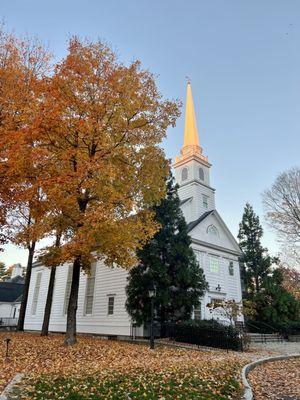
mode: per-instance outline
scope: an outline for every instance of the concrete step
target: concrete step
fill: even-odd
[[[264,334],[254,333],[250,333],[248,334],[251,342],[254,343],[276,342],[280,342],[283,341],[282,337],[280,335],[276,334]]]
[[[300,342],[300,335],[289,335],[289,339],[287,339],[291,342]]]

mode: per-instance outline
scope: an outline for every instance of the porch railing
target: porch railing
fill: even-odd
[[[4,317],[0,317],[0,327],[7,327],[16,326],[18,322],[18,318]]]

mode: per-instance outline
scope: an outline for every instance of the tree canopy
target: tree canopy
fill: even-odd
[[[0,104],[1,108],[0,141],[0,176],[3,183],[0,190],[0,201],[5,207],[4,221],[11,240],[28,248],[29,254],[23,301],[20,315],[25,315],[27,292],[29,286],[32,261],[36,242],[44,237],[60,237],[59,247],[55,239],[53,246],[48,246],[42,255],[47,264],[58,265],[67,262],[73,263],[73,274],[69,304],[67,329],[70,342],[75,343],[77,300],[80,270],[88,272],[92,261],[100,258],[109,266],[117,265],[129,269],[137,262],[136,250],[144,245],[158,229],[151,207],[165,195],[165,179],[170,168],[160,144],[169,126],[174,125],[179,112],[179,102],[164,100],[157,89],[153,75],[142,68],[138,60],[127,66],[120,62],[110,48],[102,42],[83,41],[76,37],[70,39],[67,55],[50,69],[48,55],[42,47],[32,41],[22,41],[11,35],[2,34],[0,42]]]

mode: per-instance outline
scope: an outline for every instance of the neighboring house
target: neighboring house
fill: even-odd
[[[194,319],[200,319],[220,318],[219,313],[212,313],[206,305],[215,299],[233,299],[238,302],[242,299],[239,265],[238,260],[241,254],[238,244],[215,208],[215,190],[210,185],[210,164],[207,157],[202,154],[202,149],[199,144],[191,87],[188,82],[187,91],[186,116],[185,124],[184,141],[180,156],[176,158],[174,165],[176,182],[179,186],[179,194],[182,210],[188,224],[188,230],[192,240],[192,245],[200,265],[204,271],[209,288],[201,302],[201,306],[194,312]],[[93,265],[90,277],[81,273],[79,292],[77,316],[77,332],[110,335],[129,336],[133,331],[131,320],[125,309],[127,277],[129,273],[121,268],[109,268],[104,266],[103,262],[98,262]],[[50,270],[37,262],[33,267],[24,329],[37,330],[41,329],[50,274]],[[66,325],[66,313],[70,291],[72,272],[72,266],[64,265],[57,268],[50,324],[50,331],[65,331]],[[137,335],[143,335],[143,328],[133,332]]]
[[[15,324],[19,316],[19,313],[22,297],[24,285],[24,281],[22,277],[18,276],[14,276],[14,278],[0,283],[0,326],[8,324]]]

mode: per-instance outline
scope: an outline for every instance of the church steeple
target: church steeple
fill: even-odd
[[[182,210],[187,222],[195,221],[203,214],[208,211],[215,209],[215,203],[214,190],[210,185],[210,169],[211,165],[208,161],[207,157],[203,155],[202,150],[200,146],[191,86],[190,82],[187,83],[184,138],[184,142],[180,152],[182,154],[175,158],[174,169],[176,182],[179,186],[178,192],[180,200],[182,201]]]
[[[189,80],[187,84],[186,97],[185,120],[184,137],[184,141],[183,146],[180,151],[181,155],[182,156],[176,157],[176,163],[188,157],[195,156],[199,158],[204,162],[208,163],[208,158],[202,154],[202,148],[200,147],[199,140],[196,118],[192,93],[191,84]]]
[[[191,85],[189,80],[187,84],[186,99],[185,119],[184,142],[183,149],[188,148],[188,149],[193,148],[200,148],[199,141],[197,126],[193,100],[192,93]]]

